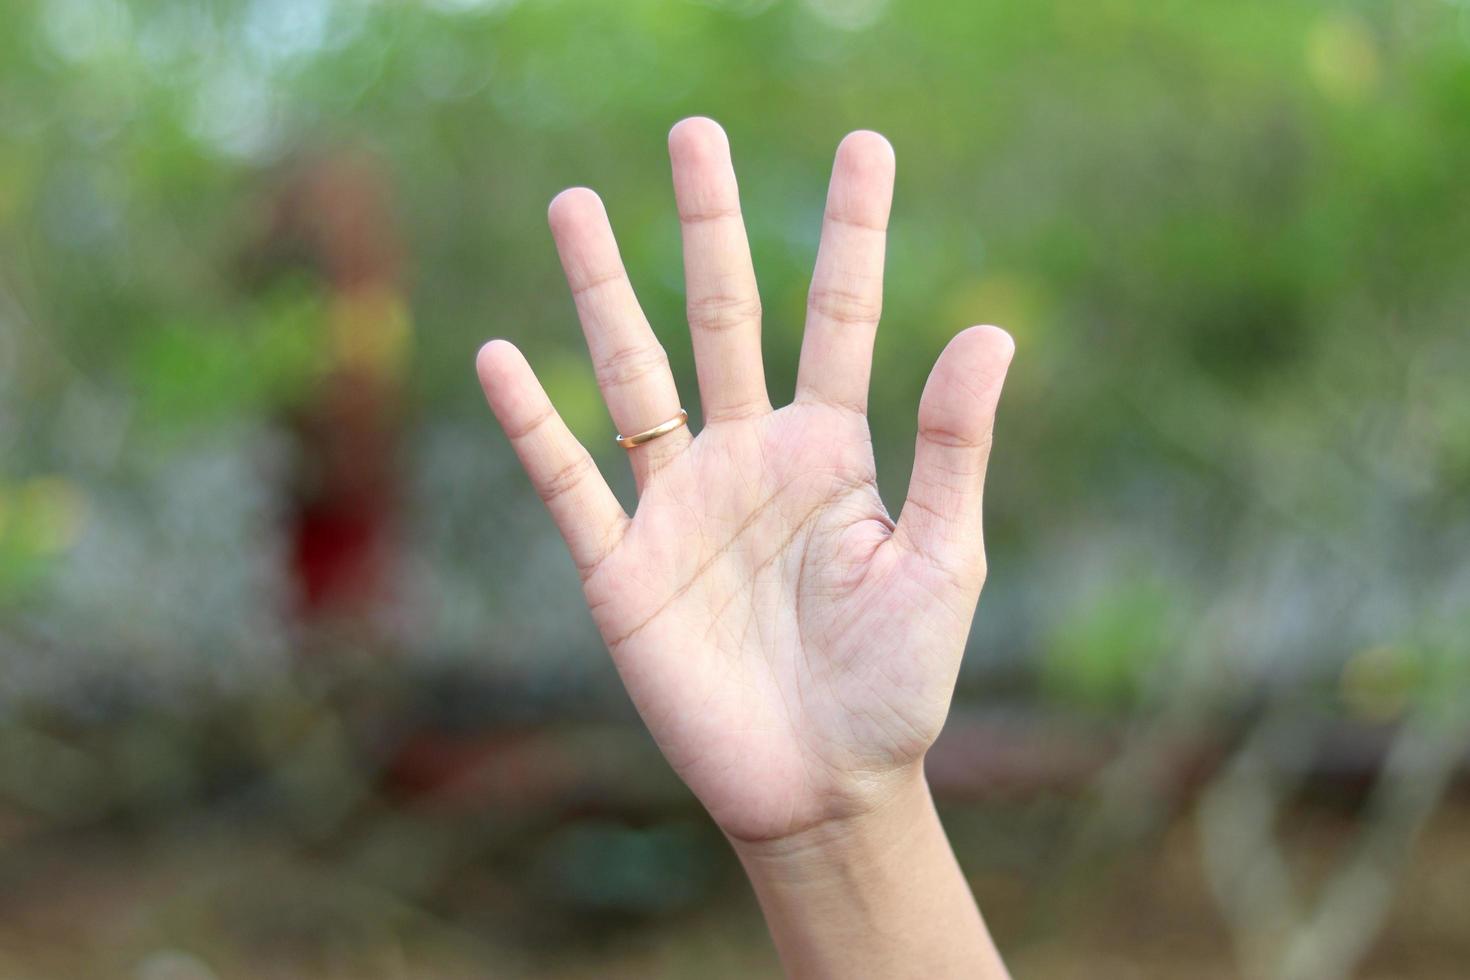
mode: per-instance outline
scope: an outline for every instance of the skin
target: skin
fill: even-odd
[[[483,346],[476,365],[488,402],[560,530],[580,573],[586,601],[633,701],[667,759],[729,837],[752,880],[784,964],[793,977],[1006,976],[930,802],[922,761],[945,721],[985,567],[981,530],[981,496],[996,404],[1014,347],[1008,334],[990,325],[962,330],[941,353],[921,397],[916,456],[909,494],[895,523],[878,494],[866,408],[895,164],[892,147],[876,132],[852,132],[837,149],[810,295],[795,400],[774,410],[766,393],[760,342],[761,311],[726,134],[713,121],[693,117],[674,126],[668,141],[683,237],[689,320],[705,424],[697,436],[686,426],[628,451],[640,495],[635,514],[627,516],[585,450],[563,424],[521,353],[504,339]],[[682,404],[665,355],[634,296],[600,199],[578,187],[555,198],[548,216],[606,402],[620,433],[640,433],[677,415]]]

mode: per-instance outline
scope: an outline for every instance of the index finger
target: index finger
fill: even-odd
[[[883,136],[869,130],[850,133],[838,147],[829,189],[820,245],[808,298],[808,310],[797,383],[797,400],[827,402],[865,414],[875,335],[881,313],[885,248],[895,169],[894,150]]]

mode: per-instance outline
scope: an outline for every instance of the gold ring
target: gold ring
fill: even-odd
[[[631,449],[675,430],[682,426],[686,425],[688,417],[687,411],[680,409],[679,413],[674,417],[658,425],[633,435],[625,436],[620,434],[616,436],[616,441],[623,449]]]

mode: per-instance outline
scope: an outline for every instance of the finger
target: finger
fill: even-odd
[[[770,412],[760,347],[761,305],[747,240],[728,140],[721,126],[706,117],[680,121],[670,132],[669,145],[676,201],[682,229],[688,315],[700,389],[702,412],[706,423]]]
[[[915,460],[907,498],[894,533],[894,540],[977,593],[985,573],[981,518],[982,495],[996,407],[1015,344],[1004,331],[992,326],[976,326],[961,332],[946,346],[930,376],[921,399]]]
[[[549,207],[549,222],[591,354],[598,383],[618,432],[627,436],[643,432],[676,416],[681,407],[666,353],[653,332],[638,303],[626,273],[602,202],[593,191],[576,187],[558,194]],[[687,446],[691,438],[687,426],[627,451],[640,490],[652,474]]]
[[[594,570],[620,538],[628,518],[589,455],[561,419],[521,352],[506,340],[494,340],[482,347],[477,357],[477,373],[489,405],[566,542],[573,559],[584,578]]]
[[[877,133],[861,131],[847,135],[837,150],[829,189],[820,244],[811,286],[796,389],[796,400],[827,402],[865,412],[875,335],[881,312],[886,229],[890,211],[895,168],[894,152],[886,139]]]

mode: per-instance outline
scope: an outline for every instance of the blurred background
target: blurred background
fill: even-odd
[[[971,322],[999,322],[1018,338],[986,496],[991,566],[950,724],[929,763],[946,822],[1001,947],[1020,977],[1452,978],[1470,958],[1470,507],[1470,5],[1463,0],[1030,0],[623,0],[252,0],[7,0],[0,18],[0,978],[754,977],[777,970],[755,906],[728,849],[643,735],[581,605],[572,566],[480,399],[471,358],[490,335],[516,340],[627,501],[632,487],[596,389],[543,217],[561,187],[589,183],[605,196],[632,278],[688,393],[694,389],[664,135],[680,116],[708,113],[729,129],[767,314],[765,345],[773,398],[789,398],[832,149],[848,129],[879,128],[896,144],[899,172],[871,413],[885,498],[903,500],[920,386],[945,340]]]

